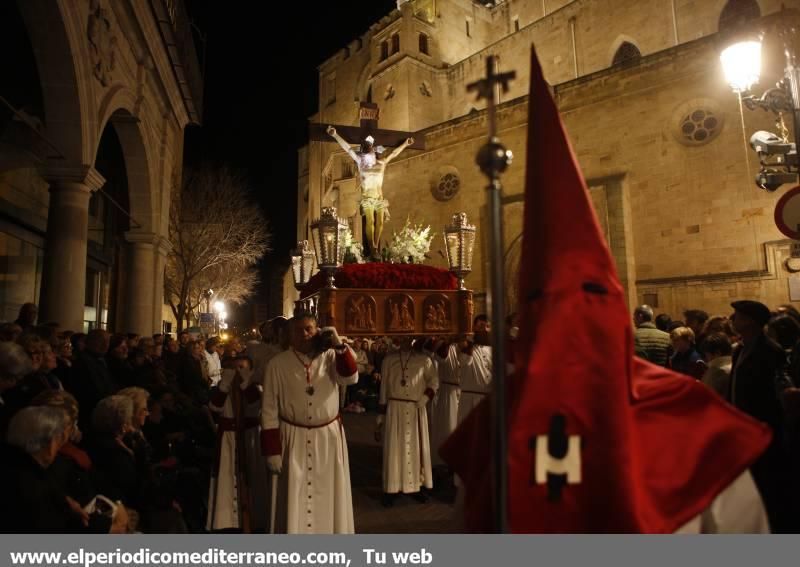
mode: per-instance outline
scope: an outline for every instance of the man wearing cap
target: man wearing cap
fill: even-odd
[[[373,136],[367,136],[362,144],[359,152],[354,151],[348,142],[339,136],[333,126],[328,126],[327,133],[334,138],[344,150],[355,162],[358,168],[362,197],[360,202],[361,212],[366,218],[366,241],[374,251],[378,249],[384,221],[384,217],[388,219],[388,202],[382,194],[382,186],[386,165],[397,156],[408,146],[414,143],[414,138],[408,138],[400,145],[385,157],[381,156],[385,149],[381,146],[374,146],[374,140]]]
[[[772,442],[767,450],[752,467],[752,473],[766,506],[772,530],[778,532],[784,531],[789,513],[785,506],[787,495],[791,489],[787,483],[788,462],[783,447],[784,437],[782,411],[776,388],[776,378],[786,364],[785,354],[780,346],[765,335],[764,328],[771,315],[767,306],[757,301],[742,300],[731,303],[735,311],[732,317],[734,329],[742,337],[742,346],[733,353],[730,400],[734,406],[758,420],[769,425],[773,432]]]

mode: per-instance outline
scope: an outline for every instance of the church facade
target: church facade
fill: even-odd
[[[0,320],[13,320],[22,302],[39,303],[39,322],[57,321],[63,330],[84,331],[98,327],[149,334],[168,328],[169,310],[164,307],[164,266],[169,249],[168,226],[170,203],[182,172],[184,127],[201,120],[202,77],[183,0],[14,0],[3,3],[0,28],[5,83],[0,121]]]
[[[772,194],[758,189],[753,182],[759,160],[744,142],[755,130],[776,130],[772,114],[740,111],[737,99],[724,79],[719,59],[729,23],[743,21],[765,33],[762,90],[782,77],[783,56],[776,28],[786,22],[800,23],[800,2],[775,0],[510,0],[490,2],[463,0],[411,0],[398,2],[398,8],[319,66],[320,105],[313,123],[358,125],[360,102],[372,101],[380,107],[379,127],[424,135],[425,150],[408,149],[388,166],[383,187],[392,214],[384,233],[385,240],[409,218],[438,232],[431,251],[431,263],[445,267],[441,232],[454,213],[464,211],[482,234],[489,229],[484,180],[474,161],[487,133],[485,104],[465,88],[486,74],[486,57],[497,56],[500,72],[515,70],[518,77],[501,97],[498,120],[499,136],[517,158],[504,175],[505,259],[510,305],[514,306],[522,226],[530,48],[535,45],[547,79],[551,85],[632,308],[643,302],[681,319],[683,309],[700,308],[714,314],[729,314],[731,300],[753,298],[772,306],[800,299],[791,292],[795,266],[789,260],[790,243],[776,228],[773,217],[776,202],[789,185]],[[357,171],[351,159],[334,143],[312,141],[299,153],[298,206],[298,239],[308,238],[309,225],[323,206],[334,205],[359,236]],[[478,244],[468,286],[475,290],[479,309],[486,300],[488,261],[483,244]],[[291,298],[294,291],[286,284],[284,297]]]

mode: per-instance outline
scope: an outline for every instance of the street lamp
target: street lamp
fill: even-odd
[[[472,270],[472,262],[476,232],[476,227],[468,223],[466,213],[460,212],[453,215],[451,224],[444,228],[445,247],[450,271],[458,278],[459,289],[464,290],[464,279]]]
[[[309,247],[308,240],[298,241],[298,247],[293,251],[291,255],[292,273],[296,290],[300,292],[311,278],[314,262],[314,252]]]
[[[345,221],[337,217],[336,207],[323,207],[320,218],[311,223],[311,229],[317,264],[321,270],[325,272],[327,277],[327,288],[334,288],[334,273],[342,265],[344,253],[343,241],[347,225]]]
[[[796,144],[800,136],[800,75],[792,42],[794,35],[790,29],[781,32],[785,62],[783,78],[773,88],[767,89],[760,97],[750,93],[750,88],[760,80],[762,43],[760,38],[749,37],[728,46],[720,53],[720,59],[726,79],[732,89],[740,98],[741,103],[751,111],[758,108],[775,113],[781,131],[778,135],[760,130],[751,136],[750,145],[759,156],[761,168],[756,177],[756,185],[769,192],[777,190],[781,185],[794,182],[799,172]],[[792,115],[795,142],[790,142],[783,118],[784,112]]]
[[[210,305],[210,301],[213,296],[214,293],[213,289],[207,289],[202,292],[202,296],[206,301],[206,311],[207,313],[211,311]]]

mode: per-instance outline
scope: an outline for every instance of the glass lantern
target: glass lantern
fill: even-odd
[[[298,246],[292,253],[291,257],[292,271],[295,287],[298,292],[301,291],[310,279],[313,271],[314,259],[314,253],[309,247],[308,240],[298,241]]]
[[[327,288],[334,288],[334,273],[342,265],[344,257],[344,236],[347,229],[347,224],[344,220],[337,217],[336,207],[324,207],[319,218],[311,223],[311,229],[315,254],[318,267],[327,274]]]
[[[472,270],[472,263],[476,234],[476,227],[468,223],[466,213],[462,212],[453,215],[451,224],[445,227],[444,234],[446,253],[450,271],[458,278],[460,291],[464,289],[464,279]]]

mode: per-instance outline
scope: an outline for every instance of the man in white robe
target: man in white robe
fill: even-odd
[[[207,363],[208,377],[212,387],[216,386],[220,380],[221,376],[221,362],[220,358],[221,342],[218,337],[211,337],[206,342],[203,354]]]
[[[382,413],[377,418],[378,432],[383,438],[383,506],[391,506],[398,493],[412,494],[418,501],[425,502],[427,498],[420,487],[433,489],[433,481],[426,406],[434,396],[438,387],[438,377],[430,357],[411,349],[411,339],[403,339],[400,350],[385,357],[382,366],[382,377],[379,402]]]
[[[462,422],[465,417],[491,392],[492,374],[492,353],[489,336],[490,326],[486,315],[477,315],[473,324],[474,342],[467,342],[458,354],[460,381],[460,396],[458,404],[458,423]]]
[[[312,315],[301,315],[290,320],[291,347],[273,358],[268,365],[262,407],[262,447],[273,482],[277,482],[277,500],[274,533],[354,533],[354,524],[347,444],[339,413],[339,388],[354,384],[358,378],[355,357],[351,349],[343,344],[334,329],[330,329],[333,348],[323,350],[316,321]]]
[[[253,497],[258,493],[264,493],[263,489],[259,490],[258,484],[264,482],[263,474],[254,474],[254,464],[261,462],[260,456],[253,445],[248,439],[258,433],[259,419],[247,416],[260,407],[261,393],[259,385],[254,381],[249,359],[243,358],[236,361],[236,368],[223,368],[217,388],[211,394],[209,408],[217,417],[218,437],[216,459],[218,464],[212,472],[209,497],[209,505],[206,530],[241,529],[240,520],[240,507],[237,474],[236,449],[237,437],[236,418],[230,393],[237,374],[240,376],[239,385],[242,404],[245,414],[241,417],[244,429],[246,463],[243,463],[243,474],[247,475],[249,494],[249,512],[251,516],[251,527],[264,527],[265,523],[253,514],[262,503]]]

